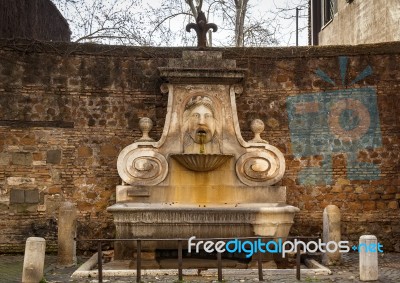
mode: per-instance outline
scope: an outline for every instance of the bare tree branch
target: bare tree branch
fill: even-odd
[[[183,45],[192,45],[196,40],[194,33],[186,33],[185,28],[186,24],[195,20],[200,9],[205,11],[208,22],[213,22],[219,25],[219,32],[214,36],[209,32],[208,37],[209,47],[214,41],[220,45],[254,46],[276,45],[281,37],[279,33],[283,27],[276,20],[281,19],[293,19],[293,10],[297,7],[307,8],[307,0],[286,0],[289,4],[277,8],[277,13],[261,14],[253,5],[258,2],[254,0],[161,0],[157,1],[141,0],[117,0],[113,1],[101,0],[52,0],[58,7],[69,22],[72,32],[72,40],[79,42],[89,41],[101,43],[152,45],[175,45],[179,42]]]
[[[193,2],[193,0],[185,0],[185,1],[189,6],[193,16],[194,16],[195,20],[197,18],[198,14],[198,12]]]
[[[150,38],[151,38],[154,32],[166,21],[177,16],[182,15],[186,15],[193,16],[190,13],[180,12],[179,13],[173,14],[166,17],[162,19],[161,20],[154,28],[150,34]]]

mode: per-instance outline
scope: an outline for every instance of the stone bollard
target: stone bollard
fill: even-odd
[[[372,235],[362,235],[359,240],[359,257],[360,279],[362,281],[374,281],[378,280],[378,249],[377,240],[376,236]]]
[[[45,249],[46,243],[44,238],[36,237],[29,237],[26,242],[24,258],[23,267],[22,279],[22,283],[36,283],[40,282],[43,278],[44,263],[45,257]]]
[[[58,254],[57,263],[59,267],[66,267],[75,265],[77,261],[76,256],[76,243],[75,239],[76,235],[76,226],[77,210],[75,204],[68,202],[64,202],[60,207],[59,211],[58,228]]]
[[[328,250],[332,251],[341,239],[341,218],[340,211],[338,207],[334,205],[329,205],[324,209],[323,216],[323,242],[327,244],[331,241],[335,242],[337,244],[330,244],[325,247],[327,249],[323,256],[322,260],[323,264],[328,265],[333,265],[341,263],[341,254],[338,247],[335,252],[329,252]]]

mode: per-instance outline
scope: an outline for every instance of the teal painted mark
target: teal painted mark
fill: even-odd
[[[340,71],[342,81],[342,85],[345,86],[345,80],[347,68],[348,60],[348,58],[344,56],[340,56],[342,57],[339,57],[339,61]]]
[[[370,66],[366,67],[349,85],[352,85],[368,76],[372,74],[373,72],[371,67]]]
[[[304,168],[299,172],[298,177],[300,181],[300,184],[305,185],[322,185],[331,184],[332,182],[332,176],[333,172],[332,165],[332,160],[330,155],[324,155],[324,159],[322,162],[321,167],[308,167]]]
[[[380,169],[377,165],[370,163],[358,162],[356,153],[348,153],[347,156],[348,160],[347,161],[347,173],[348,179],[353,180],[377,180],[379,179]]]
[[[320,78],[329,83],[335,86],[336,85],[335,83],[326,73],[319,69],[318,68],[315,72]]]
[[[300,183],[306,185],[320,185],[331,184],[333,172],[332,163],[332,154],[345,153],[347,157],[347,177],[351,180],[374,180],[379,179],[380,169],[377,164],[358,162],[358,152],[363,149],[374,149],[382,146],[382,141],[377,103],[377,96],[375,88],[371,87],[364,88],[344,89],[311,94],[305,94],[287,97],[287,111],[288,111],[292,150],[296,157],[322,156],[323,159],[319,167],[305,167],[299,173]],[[346,57],[339,57],[341,80],[345,84],[346,70],[348,63]],[[358,79],[372,73],[372,68],[367,67],[352,83]],[[323,79],[328,82],[330,78],[324,73]]]

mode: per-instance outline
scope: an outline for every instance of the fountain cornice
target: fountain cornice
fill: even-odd
[[[244,68],[236,68],[236,60],[226,59],[222,59],[222,51],[183,51],[181,59],[169,59],[167,67],[159,67],[160,75],[164,80],[170,83],[180,84],[184,84],[188,83],[193,84],[234,84],[242,82],[246,75],[248,70]]]

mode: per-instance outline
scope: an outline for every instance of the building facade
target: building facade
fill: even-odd
[[[10,39],[14,38],[18,38],[49,41],[70,41],[71,32],[67,22],[53,3],[49,0],[0,0],[0,38],[6,38]]]
[[[400,41],[400,34],[399,30],[400,22],[400,1],[396,0],[383,0],[379,1],[373,0],[310,0],[311,8],[311,45],[350,45],[397,41]]]

